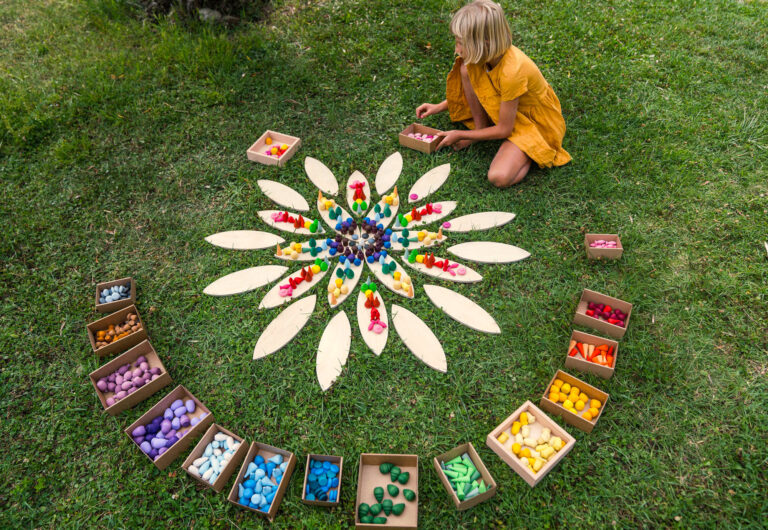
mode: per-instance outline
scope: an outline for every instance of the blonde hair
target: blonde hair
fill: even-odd
[[[477,0],[458,10],[451,19],[450,30],[460,41],[465,53],[464,61],[470,64],[480,64],[491,61],[504,53],[512,44],[512,35],[508,22],[500,5],[489,0]]]

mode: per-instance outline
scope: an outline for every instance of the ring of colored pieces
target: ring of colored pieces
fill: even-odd
[[[277,158],[281,157],[289,147],[287,144],[284,143],[279,146],[273,146],[269,148],[265,152],[265,154]],[[273,141],[271,137],[267,137],[265,140],[265,145],[272,145]]]
[[[552,401],[556,403],[560,402],[565,409],[578,416],[581,415],[586,421],[592,421],[597,419],[602,404],[599,400],[590,398],[576,386],[572,386],[568,383],[564,383],[559,379],[555,379],[550,389],[548,398]]]
[[[627,314],[606,304],[589,302],[587,308],[586,315],[588,316],[606,321],[611,324],[624,328],[627,316]]]
[[[408,135],[406,136],[422,141],[429,142],[433,140],[436,136],[431,134],[421,133],[408,133]]]
[[[618,241],[602,240],[597,240],[590,243],[589,246],[592,248],[618,248]]]
[[[142,355],[137,358],[133,365],[130,363],[123,365],[110,375],[100,378],[96,384],[98,390],[106,396],[106,403],[108,407],[123,399],[145,385],[147,383],[160,377],[161,371],[159,367],[150,368],[148,363],[146,357]]]
[[[370,322],[368,326],[368,331],[371,331],[377,334],[381,334],[386,327],[387,329],[387,324],[380,320],[380,313],[378,309],[380,305],[380,300],[375,294],[377,287],[375,283],[371,282],[367,282],[362,285],[361,290],[366,297],[365,307],[371,311],[370,316]]]
[[[552,436],[549,428],[542,428],[539,437],[535,439],[531,437],[530,425],[536,422],[536,418],[528,412],[522,412],[517,420],[513,422],[509,433],[503,431],[496,439],[502,444],[506,443],[511,437],[515,440],[510,449],[512,453],[519,457],[520,463],[535,474],[567,444],[559,437]]]
[[[238,486],[238,502],[242,505],[263,512],[269,512],[272,503],[288,464],[282,455],[278,454],[266,460],[261,455],[257,455],[253,461],[249,463],[243,481]]]
[[[409,263],[418,263],[422,264],[429,269],[435,267],[449,273],[452,276],[462,276],[466,275],[466,268],[457,263],[452,263],[447,258],[442,260],[436,260],[434,253],[419,254],[415,249],[406,252],[406,256]]]
[[[396,224],[395,226],[406,227],[410,222],[422,220],[423,216],[442,213],[442,205],[439,203],[427,203],[425,207],[418,211],[414,206],[409,214],[398,214]]]
[[[468,500],[487,491],[488,487],[483,480],[480,473],[472,461],[468,453],[462,455],[454,458],[446,463],[440,462],[441,469],[448,479],[452,487],[460,501]]]
[[[412,236],[409,229],[405,228],[398,233],[391,233],[391,239],[393,242],[401,244],[405,248],[409,247],[410,243],[423,242],[424,246],[431,246],[436,241],[442,240],[443,236],[442,227],[436,232],[430,232],[422,230],[417,232],[415,236]]]
[[[188,471],[195,476],[213,485],[221,473],[230,462],[241,442],[236,441],[230,436],[222,432],[218,432],[212,441],[207,444],[202,456],[193,461],[192,465],[189,466]]]
[[[409,482],[410,472],[402,472],[400,468],[389,462],[384,462],[379,467],[380,472],[385,475],[389,474],[392,484],[387,485],[386,491],[391,498],[384,499],[385,491],[382,487],[374,488],[373,493],[377,503],[370,505],[366,503],[361,503],[358,507],[358,514],[360,518],[360,522],[366,524],[386,524],[387,519],[390,515],[401,516],[406,507],[405,503],[394,503],[393,499],[397,500],[400,493],[400,488],[395,484],[405,485]],[[411,502],[415,500],[416,496],[415,492],[409,489],[403,488],[402,493],[406,501]],[[380,516],[382,513],[388,517]]]
[[[97,331],[95,337],[96,343],[96,347],[100,348],[140,330],[142,326],[136,313],[129,313],[123,323],[117,325],[111,324],[106,329]]]
[[[585,343],[581,343],[571,339],[568,356],[579,358],[605,366],[612,367],[614,362],[614,347],[603,344],[597,346]]]
[[[288,212],[283,211],[281,212],[275,212],[271,214],[271,219],[277,223],[290,223],[297,229],[306,228],[312,233],[318,232],[321,228],[318,220],[314,220],[304,219],[302,215],[295,217],[291,216]]]
[[[178,399],[165,409],[164,415],[155,417],[150,423],[136,427],[131,434],[134,441],[144,453],[154,460],[158,458],[206,416],[207,412],[198,417],[190,418],[189,414],[195,413],[196,403],[191,398],[185,401]]]
[[[100,294],[99,303],[102,304],[120,300],[130,298],[131,285],[129,281],[125,284],[103,289]]]
[[[307,483],[305,493],[305,500],[312,501],[338,502],[339,480],[337,476],[339,472],[339,466],[330,462],[310,459],[310,469],[307,478]]]

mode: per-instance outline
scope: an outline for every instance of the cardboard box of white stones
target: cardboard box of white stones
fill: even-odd
[[[136,405],[172,382],[171,378],[156,352],[147,339],[135,346],[106,364],[90,373],[89,377],[105,412],[113,416]],[[156,379],[149,381],[136,391],[110,406],[107,403],[107,396],[115,394],[110,392],[102,392],[97,385],[98,381],[103,377],[107,377],[124,365],[134,363],[140,356],[144,356],[150,369],[159,367],[160,373]]]
[[[96,305],[96,310],[101,313],[105,313],[118,310],[136,303],[136,284],[132,277],[128,277],[117,280],[97,284],[96,289],[95,301]],[[115,286],[122,286],[127,284],[130,283],[129,297],[112,302],[100,303],[100,298],[101,294],[105,289],[109,289]]]
[[[229,479],[245,456],[248,450],[248,446],[243,438],[236,435],[218,424],[213,423],[186,459],[182,465],[182,469],[199,482],[219,493],[224,489]],[[227,436],[240,444],[237,448],[232,456],[222,470],[212,485],[199,474],[194,473],[189,469],[198,459],[205,458],[203,455],[208,445],[215,441],[221,442],[226,441]],[[196,468],[203,464],[202,462],[196,466]]]
[[[575,439],[550,418],[540,409],[528,400],[487,435],[486,443],[489,447],[532,487],[539,483],[560,461],[575,446]],[[535,473],[521,463],[516,455],[511,450],[515,437],[510,435],[503,444],[498,439],[503,431],[509,431],[515,421],[519,419],[522,412],[530,413],[534,416],[536,421],[530,426],[531,430],[530,436],[537,439],[544,427],[549,428],[552,436],[559,436],[566,444],[554,456],[547,461],[539,471]]]
[[[206,407],[183,386],[179,385],[162,399],[154,406],[132,424],[126,428],[124,432],[134,446],[151,461],[158,469],[163,470],[185,450],[199,434],[203,432],[213,423],[214,417],[210,410]],[[177,442],[155,460],[144,453],[134,441],[132,434],[133,430],[139,426],[145,426],[158,416],[162,416],[166,408],[170,407],[172,403],[179,399],[185,402],[191,399],[195,404],[195,412],[189,415],[190,419],[204,417],[194,426],[190,426]]]

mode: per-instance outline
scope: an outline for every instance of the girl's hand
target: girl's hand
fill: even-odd
[[[467,146],[462,141],[462,132],[457,130],[452,130],[450,131],[440,132],[435,135],[438,136],[442,136],[443,140],[438,144],[437,149],[438,150],[444,147],[448,147],[457,144],[455,148],[456,150]]]
[[[416,108],[416,112],[417,118],[421,119],[431,115],[436,114],[440,112],[439,105],[427,103],[425,103]]]

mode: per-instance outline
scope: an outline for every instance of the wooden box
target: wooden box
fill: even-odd
[[[532,487],[539,483],[563,458],[575,446],[575,440],[571,435],[552,420],[530,401],[527,401],[487,435],[486,444]],[[543,428],[549,428],[552,435],[560,437],[566,444],[548,461],[543,466],[536,474],[527,467],[520,463],[519,458],[511,451],[511,447],[514,442],[514,436],[509,436],[508,440],[504,443],[499,442],[498,438],[501,433],[509,430],[514,422],[518,420],[522,412],[529,412],[535,416],[536,422],[531,425],[531,436],[537,438]]]
[[[248,449],[244,439],[215,423],[212,424],[195,447],[182,464],[182,467],[189,475],[202,484],[213,489],[218,493],[222,491],[237,467],[244,457]],[[193,462],[202,456],[208,444],[212,442],[217,433],[222,433],[228,435],[240,444],[230,459],[213,484],[191,473],[189,469]]]
[[[588,433],[592,431],[603,412],[607,404],[609,396],[608,394],[565,372],[558,370],[548,384],[542,397],[540,403],[541,408],[553,414],[561,416],[567,423],[574,426],[583,431]],[[555,403],[549,399],[550,390],[555,379],[559,379],[565,383],[576,386],[587,395],[589,399],[598,399],[603,405],[598,409],[599,415],[591,420],[588,420],[582,417],[589,407],[586,407],[577,415],[567,410],[562,406],[561,402]]]
[[[583,325],[595,329],[615,338],[620,338],[624,336],[629,325],[632,309],[632,304],[591,290],[585,289],[582,294],[576,309],[573,321],[576,324]],[[621,327],[600,319],[586,315],[589,302],[606,304],[618,309],[627,315],[625,322],[625,326]]]
[[[135,305],[131,305],[87,325],[86,327],[89,339],[93,350],[96,355],[100,357],[125,350],[148,338],[146,328]],[[101,348],[97,348],[96,343],[96,332],[107,329],[110,324],[117,325],[124,322],[130,313],[135,313],[141,326],[139,330],[128,335]]]
[[[585,234],[585,246],[588,258],[597,259],[619,259],[623,253],[623,249],[620,238],[617,234]],[[591,243],[598,240],[613,241],[617,242],[617,248],[604,248],[590,247]]]
[[[329,507],[334,507],[339,505],[340,501],[341,484],[342,480],[343,464],[343,457],[337,456],[327,455],[309,454],[307,457],[304,482],[302,488],[302,502],[309,505]],[[310,472],[310,460],[322,461],[323,462],[327,461],[338,466],[339,470],[337,477],[339,481],[337,499],[335,502],[314,500],[306,500],[307,487],[307,483]]]
[[[247,151],[247,158],[252,161],[258,162],[267,165],[277,165],[281,168],[296,152],[301,144],[300,138],[268,130],[259,137],[259,138]],[[287,144],[288,148],[279,158],[273,155],[268,155],[264,152],[269,148],[276,146],[280,146],[282,144]],[[272,144],[268,146],[266,142],[267,138],[272,138]]]
[[[604,366],[581,358],[576,356],[574,357],[569,356],[570,352],[566,352],[566,358],[565,367],[574,369],[588,373],[592,373],[608,380],[614,373],[618,357],[618,352],[619,346],[618,342],[582,332],[573,330],[569,344],[572,340],[581,343],[588,343],[596,346],[604,344],[609,346],[613,346],[613,366]]]
[[[400,145],[425,153],[432,153],[436,151],[438,144],[442,141],[442,137],[437,136],[428,142],[407,136],[410,133],[430,134],[435,135],[442,132],[442,131],[422,125],[417,123],[413,123],[400,132],[398,137]]]
[[[418,503],[419,499],[418,484],[418,456],[405,454],[382,454],[364,453],[360,455],[358,477],[358,484],[355,508],[355,527],[361,529],[368,529],[385,528],[401,530],[416,530],[418,526]],[[384,462],[393,463],[400,468],[402,472],[409,472],[410,476],[407,484],[403,485],[398,482],[397,486],[400,490],[397,500],[405,504],[405,511],[399,516],[393,515],[385,516],[382,511],[380,515],[388,518],[386,524],[361,523],[358,508],[361,503],[372,504],[377,503],[373,493],[374,488],[381,487],[385,489],[385,497],[389,498],[387,491],[387,485],[392,484],[389,473],[383,475],[378,468]],[[412,490],[417,495],[413,501],[406,501],[402,492],[406,488]]]
[[[95,300],[96,310],[101,313],[105,313],[118,310],[135,304],[136,300],[136,283],[132,277],[128,277],[117,280],[97,284]],[[130,282],[130,294],[128,298],[123,299],[116,301],[103,303],[99,303],[100,296],[102,290],[116,286],[123,285]]]
[[[438,456],[433,459],[433,464],[443,485],[459,511],[463,511],[489,499],[495,495],[497,491],[497,485],[471,443],[466,443]],[[484,482],[488,487],[487,491],[467,500],[460,500],[443,470],[440,464],[447,462],[458,456],[462,456],[465,452],[468,454]]]

